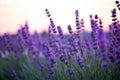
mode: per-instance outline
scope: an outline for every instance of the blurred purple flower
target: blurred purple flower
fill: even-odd
[[[40,71],[43,71],[44,67],[44,65],[39,61],[37,62],[38,68]]]
[[[118,9],[120,12],[120,2],[117,0],[115,2]]]
[[[116,60],[119,65],[120,63],[120,58],[119,58]]]
[[[46,13],[48,17],[51,17],[51,15],[48,9],[45,9]]]
[[[68,70],[67,68],[67,72],[69,76],[71,76],[75,73],[74,72],[73,70],[69,68]]]
[[[9,69],[10,71],[10,75],[16,80],[20,80],[19,77],[18,77],[16,72],[15,69],[11,68]]]
[[[57,29],[60,37],[63,38],[63,32],[61,27],[59,26],[57,26]]]
[[[111,62],[115,62],[115,59],[113,55],[111,55],[110,54],[109,59]]]
[[[48,64],[47,63],[48,70],[51,75],[54,74],[55,70],[55,69],[54,65]]]
[[[108,66],[108,62],[107,61],[103,61],[101,64],[101,67],[105,67],[104,68]]]
[[[73,33],[71,25],[68,25],[68,30],[71,35]]]
[[[84,67],[84,62],[83,64],[82,58],[81,58],[78,56],[75,57],[76,62],[81,68]]]
[[[52,20],[51,15],[48,9],[45,10],[50,22],[50,26],[48,27],[52,27],[48,29],[53,29],[48,31],[51,31],[56,34],[57,33],[55,25],[53,19]]]

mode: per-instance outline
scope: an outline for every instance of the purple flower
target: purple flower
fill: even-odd
[[[119,4],[119,1],[117,0],[114,2],[117,4]]]
[[[71,69],[67,69],[67,72],[69,76],[73,75],[74,73],[75,72]]]
[[[76,62],[81,68],[85,66],[84,65],[82,60],[83,59],[78,56],[75,57],[76,61]]]
[[[20,80],[19,77],[18,77],[16,72],[15,69],[11,68],[9,69],[10,71],[10,75],[14,78],[16,79],[14,80]]]
[[[91,27],[93,31],[96,29],[95,26],[95,21],[92,16],[93,15],[90,15],[90,19]]]
[[[44,67],[44,65],[39,61],[37,62],[38,68],[40,71],[43,71]]]
[[[72,34],[73,33],[71,25],[67,25],[69,26],[67,27],[70,34]]]
[[[119,65],[120,63],[120,58],[119,58],[116,60]]]
[[[68,58],[69,56],[64,55],[66,54],[60,53],[59,52],[58,57],[60,60],[62,62],[67,65],[68,63]]]
[[[48,17],[51,17],[51,15],[48,9],[45,9],[46,13]]]
[[[52,63],[50,64],[55,64],[56,63],[55,58],[53,54],[50,54],[48,58],[48,60]]]
[[[55,26],[54,22],[52,18],[48,19],[50,20],[50,24],[52,28],[53,32],[55,28]]]
[[[30,37],[31,38],[29,31],[29,27],[27,21],[24,26],[25,27],[21,27],[21,29],[19,29],[17,34],[18,36],[18,40],[19,40],[21,45],[22,45],[23,48],[27,48],[30,44],[31,46],[30,39],[31,41]]]
[[[109,60],[112,62],[116,61],[115,60],[115,58],[111,55],[110,57],[109,55]]]
[[[75,14],[76,22],[75,20],[77,30],[80,30],[80,24],[79,15],[79,11],[77,10],[76,9]]]
[[[11,38],[10,40],[11,36],[8,34],[6,33],[2,36],[4,41],[4,45],[6,49],[6,50],[11,51],[12,51]]]
[[[67,66],[68,63],[68,59],[65,59],[64,62]]]
[[[97,35],[95,31],[92,31],[91,34],[93,43],[93,47],[96,51],[98,48],[98,42]]]
[[[96,19],[98,19],[98,15],[96,13],[95,18]]]
[[[92,31],[91,34],[93,43],[93,47],[95,50],[95,51],[99,49],[98,40],[97,34],[98,32],[99,27],[98,24],[98,19],[99,19],[97,15],[95,15],[95,19],[93,19],[92,15],[90,15],[90,19]]]
[[[47,80],[52,80],[50,75],[49,75]]]
[[[108,66],[108,62],[107,61],[103,61],[101,64],[101,67],[107,67]]]
[[[48,64],[47,63],[48,70],[51,75],[55,72],[55,68],[54,65]]]
[[[80,22],[82,31],[84,31],[84,26],[85,28],[84,23],[84,19],[80,19],[82,20]]]
[[[50,22],[50,26],[48,27],[52,27],[48,29],[51,29],[52,29],[53,33],[57,33],[55,25],[53,19],[52,20],[51,15],[48,9],[45,10]],[[52,30],[48,30],[50,31]]]
[[[103,23],[101,19],[99,19],[99,28],[103,28],[103,24],[102,26]]]
[[[108,54],[107,49],[107,40],[105,35],[103,31],[103,29],[99,29],[98,32],[98,42],[100,51],[100,55],[102,59],[106,59]]]
[[[116,21],[117,20],[116,13],[116,9],[115,8],[111,11],[112,15],[111,17],[113,18],[112,21]]]
[[[41,35],[36,31],[35,30],[33,37],[34,40],[37,47],[40,48],[41,48],[43,44]]]
[[[101,51],[100,53],[100,57],[104,60],[108,59],[107,58],[107,53],[105,51]]]
[[[58,29],[59,35],[62,39],[63,37],[63,32],[61,27],[59,26],[57,26],[57,31]]]
[[[118,9],[120,12],[120,2],[117,0],[115,2]]]
[[[111,11],[112,15],[112,25],[110,25],[110,32],[112,36],[111,39],[111,46],[112,46],[114,51],[114,55],[118,55],[116,54],[120,52],[120,50],[119,52],[120,46],[119,48],[120,42],[119,38],[120,40],[120,30],[117,19],[116,13],[116,9],[115,8]]]

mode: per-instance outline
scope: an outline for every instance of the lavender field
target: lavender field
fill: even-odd
[[[54,19],[52,17],[52,13],[50,13],[49,9],[45,9],[45,12],[50,22],[50,24],[48,27],[48,32],[45,34],[40,34],[36,31],[35,30],[34,34],[30,34],[29,30],[29,26],[27,22],[23,25],[21,27],[14,36],[8,33],[4,33],[4,34],[0,36],[0,80],[120,80],[120,23],[118,19],[117,18],[117,14],[115,13],[119,12],[120,14],[120,2],[117,0],[115,2],[116,8],[111,9],[111,18],[112,24],[108,25],[109,29],[109,32],[105,32],[103,23],[104,23],[100,17],[99,19],[99,15],[89,15],[90,19],[91,27],[91,33],[86,32],[84,28],[84,20],[79,17],[80,15],[78,10],[75,10],[75,17],[76,31],[73,31],[73,29],[71,25],[67,25],[68,30],[69,34],[65,35],[61,27],[62,26],[58,26],[54,23]]]

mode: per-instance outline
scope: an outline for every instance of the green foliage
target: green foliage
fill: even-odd
[[[48,71],[47,67],[46,66],[48,62],[47,62],[43,56],[41,59],[42,64],[44,64],[44,68],[43,71],[40,71],[36,63],[31,63],[31,57],[23,53],[22,56],[23,57],[19,60],[15,60],[17,59],[13,56],[15,55],[10,54],[4,58],[1,58],[0,61],[0,80],[47,80],[49,76],[51,77],[51,80],[120,80],[119,72],[118,68],[117,63],[113,62],[115,63],[107,62],[110,64],[106,67],[101,67],[101,60],[100,58],[96,56],[97,57],[91,57],[85,58],[83,59],[85,66],[81,68],[76,63],[74,59],[72,58],[70,58],[68,65],[67,65],[63,63],[58,59],[56,59],[57,61],[55,68],[55,70],[54,74],[50,75]],[[66,71],[68,68],[72,69],[74,72],[74,74],[70,76],[68,75]],[[14,70],[16,74],[17,75],[13,76],[12,77],[10,69],[14,69]]]

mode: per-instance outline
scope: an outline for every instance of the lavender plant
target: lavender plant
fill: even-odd
[[[118,20],[117,19],[117,9],[114,8],[111,12],[112,23],[109,26],[109,33],[108,31],[109,37],[107,36],[103,28],[103,23],[102,19],[99,18],[98,15],[90,15],[90,21],[92,30],[89,36],[91,36],[91,39],[85,37],[84,35],[85,31],[84,27],[84,20],[80,18],[80,14],[78,10],[75,11],[75,22],[76,32],[72,31],[72,27],[70,24],[67,26],[69,35],[65,35],[63,31],[61,26],[57,26],[54,22],[49,10],[47,8],[45,11],[50,22],[50,24],[48,27],[48,39],[46,40],[43,39],[41,34],[39,34],[36,30],[33,35],[29,33],[29,27],[27,22],[18,30],[17,34],[13,36],[13,35],[6,33],[4,35],[0,36],[0,80],[120,80],[120,50],[119,52],[120,46],[120,25]],[[115,2],[117,6],[117,7],[119,11],[119,1],[117,0]]]

